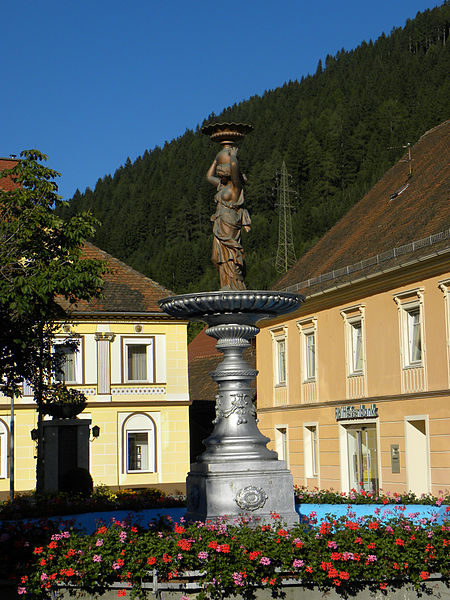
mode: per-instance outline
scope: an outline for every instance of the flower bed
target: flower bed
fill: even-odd
[[[327,519],[328,513],[338,517],[347,516],[351,518],[368,517],[373,516],[382,521],[388,520],[396,516],[403,516],[417,523],[430,521],[432,522],[443,523],[446,518],[450,516],[450,506],[446,505],[437,506],[433,505],[400,505],[352,504],[346,505],[340,504],[336,505],[328,504],[302,504],[296,505],[296,509],[302,521],[309,521],[311,515],[318,522]]]
[[[430,494],[422,494],[418,496],[412,492],[400,494],[398,493],[376,494],[372,492],[367,492],[363,490],[359,492],[353,489],[349,493],[343,492],[338,492],[331,489],[317,489],[311,490],[307,488],[298,486],[294,486],[295,503],[300,504],[378,504],[382,505],[393,504],[411,505],[409,504],[432,505],[438,506],[445,505],[450,505],[450,494],[447,490],[443,492],[437,497]]]
[[[90,497],[76,496],[72,494],[58,493],[45,494],[38,496],[31,494],[18,494],[12,502],[8,500],[0,504],[0,519],[13,519],[36,518],[77,514],[90,512],[126,510],[139,510],[155,508],[168,508],[185,506],[185,499],[183,495],[169,496],[157,489],[145,488],[136,490],[128,489],[113,491],[105,486],[97,487]]]
[[[118,521],[110,527],[102,526],[92,535],[83,535],[67,530],[52,535],[50,541],[33,547],[34,562],[19,582],[18,593],[48,598],[53,590],[73,586],[90,594],[101,593],[115,585],[118,597],[144,598],[148,584],[157,576],[159,582],[186,583],[186,576],[194,572],[201,590],[197,598],[223,599],[241,593],[250,598],[257,588],[266,588],[278,594],[287,580],[300,582],[307,587],[318,586],[322,591],[333,590],[340,595],[353,594],[362,589],[389,591],[403,586],[407,581],[419,589],[427,583],[433,573],[439,573],[447,585],[450,574],[450,523],[439,524],[427,522],[420,525],[400,516],[386,523],[375,517],[354,519],[346,517],[333,518],[311,526],[300,525],[287,529],[274,517],[273,525],[260,526],[246,522],[198,523],[144,531]]]

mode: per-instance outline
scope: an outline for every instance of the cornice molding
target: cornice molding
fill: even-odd
[[[309,410],[319,408],[333,407],[341,405],[351,406],[359,404],[391,402],[392,401],[402,401],[414,399],[438,398],[450,396],[450,389],[436,390],[425,392],[419,392],[407,394],[397,394],[382,396],[378,396],[364,397],[350,400],[346,398],[324,402],[317,402],[305,404],[286,405],[270,407],[257,408],[257,413],[266,413],[282,411],[301,410]]]

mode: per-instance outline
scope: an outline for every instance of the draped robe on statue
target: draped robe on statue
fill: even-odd
[[[212,260],[219,272],[221,289],[234,290],[246,290],[244,281],[245,271],[244,251],[241,242],[241,227],[250,226],[251,222],[248,211],[242,207],[244,200],[244,195],[242,191],[237,202],[233,203],[222,198],[228,187],[220,184],[214,199],[217,205],[215,214],[211,216],[214,238],[212,252]]]

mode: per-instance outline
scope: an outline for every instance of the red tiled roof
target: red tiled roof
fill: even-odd
[[[190,343],[188,346],[188,361],[192,360],[196,358],[212,356],[223,356],[216,348],[217,340],[207,335],[206,332],[207,327],[205,327]]]
[[[406,156],[391,168],[367,194],[342,217],[338,223],[324,235],[310,251],[300,258],[297,262],[275,285],[275,289],[284,289],[309,279],[353,264],[389,250],[443,231],[450,226],[450,180],[449,175],[450,153],[450,121],[446,121],[423,135],[411,150],[413,175],[408,180],[408,165],[405,161]],[[402,189],[407,184],[407,188],[391,200],[392,193]]]
[[[87,313],[148,313],[161,312],[157,301],[173,294],[156,282],[140,273],[87,241],[83,246],[83,258],[102,260],[106,262],[108,270],[103,276],[104,282],[103,297],[89,302],[79,301],[70,310],[72,315]]]
[[[16,188],[18,186],[14,182],[8,175],[4,177],[0,178],[0,189],[4,191],[10,191]],[[0,172],[6,170],[12,169],[18,163],[18,159],[6,158],[0,158]]]

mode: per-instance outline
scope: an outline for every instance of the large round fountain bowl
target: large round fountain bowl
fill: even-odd
[[[224,291],[193,293],[169,297],[159,301],[160,309],[169,315],[190,320],[206,321],[210,326],[227,323],[240,323],[244,324],[255,323],[262,319],[275,317],[295,311],[304,300],[303,296],[295,293],[263,291]]]

